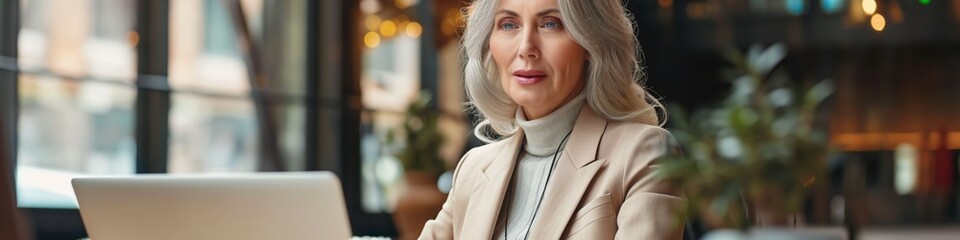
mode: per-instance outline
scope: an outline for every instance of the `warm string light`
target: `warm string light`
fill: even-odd
[[[867,15],[871,15],[875,13],[877,9],[877,2],[874,0],[864,0],[861,2],[861,6],[863,10]]]
[[[422,28],[420,24],[416,22],[410,22],[410,23],[406,25],[406,27],[405,31],[408,36],[413,37],[415,38],[420,36],[422,32]]]
[[[887,24],[887,20],[885,16],[884,16],[878,12],[878,5],[877,0],[862,0],[861,4],[861,8],[866,15],[870,16],[870,25],[874,31],[878,32],[882,32],[885,28]],[[902,16],[898,19],[897,11],[899,10],[897,5],[894,2],[894,6],[889,7],[892,12],[895,21],[902,21]]]
[[[381,25],[380,26],[380,33],[385,37],[391,37],[395,35],[397,31],[397,25],[393,22],[395,21],[388,20],[387,21],[383,21]]]
[[[369,32],[365,34],[364,39],[364,44],[369,48],[375,48],[379,45],[381,40],[379,34],[375,32]]]
[[[362,25],[360,27],[365,33],[362,39],[363,45],[369,48],[376,48],[390,39],[394,37],[398,37],[404,34],[413,38],[419,38],[423,30],[420,24],[411,20],[406,12],[411,8],[420,4],[420,0],[358,0],[363,16],[360,20]]]
[[[405,15],[394,18],[386,19],[385,20],[376,15],[371,14],[365,17],[363,23],[363,27],[366,28],[366,33],[363,37],[363,42],[366,47],[371,48],[375,48],[388,38],[399,36],[401,34],[405,34],[410,37],[417,38],[421,35],[423,30],[421,24],[417,22],[409,20]]]
[[[878,32],[883,31],[885,27],[886,23],[886,21],[884,17],[880,14],[876,14],[871,17],[871,25],[874,30]]]

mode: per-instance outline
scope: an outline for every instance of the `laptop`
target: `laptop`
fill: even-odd
[[[226,239],[350,239],[352,235],[340,183],[337,177],[329,172],[305,172],[301,173],[269,173],[194,175],[179,175],[151,174],[114,177],[76,178],[71,181],[79,204],[79,210],[89,237],[93,240],[170,239],[186,240],[197,239],[209,240]]]

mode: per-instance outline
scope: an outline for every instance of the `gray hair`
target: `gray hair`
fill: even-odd
[[[589,106],[605,119],[615,121],[630,121],[661,126],[665,120],[658,117],[657,108],[666,116],[664,107],[659,100],[647,93],[642,84],[646,76],[640,62],[642,56],[638,42],[634,34],[634,25],[620,0],[558,0],[559,10],[566,29],[577,43],[587,51],[590,58],[584,67],[586,80],[583,93]],[[493,61],[489,47],[489,41],[494,22],[494,17],[498,0],[477,0],[469,7],[462,45],[462,52],[466,58],[464,74],[466,93],[474,110],[480,113],[480,120],[473,132],[478,138],[488,143],[496,141],[494,133],[505,137],[516,133],[518,128],[515,117],[518,105],[503,91],[498,78],[497,67]]]

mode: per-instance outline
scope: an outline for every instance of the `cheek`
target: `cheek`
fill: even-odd
[[[503,91],[509,92],[510,88],[510,81],[509,66],[513,58],[513,52],[512,45],[510,42],[503,39],[499,39],[494,36],[490,39],[489,47],[491,56],[497,71],[496,73],[500,82],[500,86]]]
[[[565,82],[574,83],[578,83],[583,80],[581,78],[583,72],[585,71],[586,51],[575,42],[573,40],[568,42],[558,43],[557,49],[551,57],[550,57],[552,61],[558,69],[555,69],[563,74]],[[578,84],[569,84],[573,86]]]
[[[497,66],[497,69],[502,76],[504,71],[509,65],[512,54],[510,54],[511,48],[509,42],[504,41],[500,39],[492,37],[489,44],[489,49],[495,65]]]

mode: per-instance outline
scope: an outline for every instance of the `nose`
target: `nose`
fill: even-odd
[[[533,60],[539,58],[540,53],[538,44],[539,44],[536,34],[536,30],[528,28],[523,31],[520,45],[518,50],[518,54],[521,59],[529,60]]]

